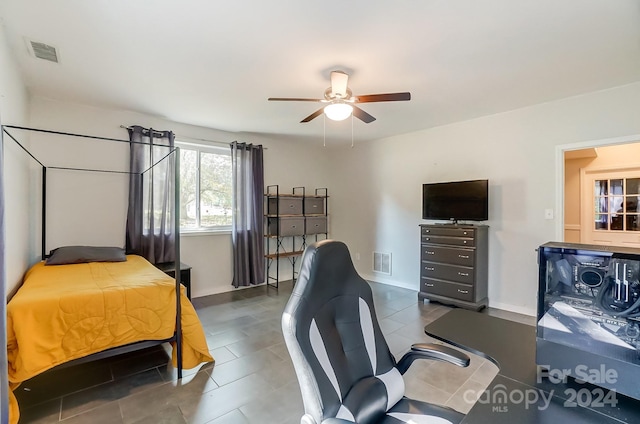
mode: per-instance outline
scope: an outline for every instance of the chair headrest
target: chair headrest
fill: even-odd
[[[299,276],[292,294],[313,299],[314,304],[322,304],[335,296],[348,295],[359,295],[363,289],[370,290],[366,281],[359,276],[353,264],[348,248],[343,242],[332,240],[324,240],[311,244],[306,248],[302,258]]]

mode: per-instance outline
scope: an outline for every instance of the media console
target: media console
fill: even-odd
[[[472,310],[479,310],[488,305],[488,226],[478,225],[425,224],[420,226],[421,238],[420,291],[418,295],[420,300],[427,299]]]

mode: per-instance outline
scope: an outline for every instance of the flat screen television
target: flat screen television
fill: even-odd
[[[483,180],[457,181],[452,182],[432,183],[423,184],[422,219],[442,220],[461,221],[465,220],[472,221],[483,221],[488,220],[488,180]]]

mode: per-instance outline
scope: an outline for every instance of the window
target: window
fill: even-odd
[[[640,178],[619,178],[621,179],[599,180],[595,180],[594,186],[595,226],[595,230],[624,231],[640,231],[640,209],[637,204],[640,199]]]
[[[230,152],[224,148],[175,142],[180,149],[180,231],[229,230],[232,222],[232,173]]]

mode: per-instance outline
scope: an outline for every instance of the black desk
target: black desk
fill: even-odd
[[[606,397],[600,405],[597,401],[600,393],[608,394],[606,390],[587,384],[580,384],[570,378],[564,383],[552,384],[546,377],[539,380],[535,358],[536,341],[535,327],[506,320],[467,310],[455,309],[425,327],[425,332],[430,336],[486,358],[498,366],[499,372],[478,401],[464,418],[463,423],[506,423],[531,424],[538,423],[561,424],[584,423],[591,424],[640,423],[640,401],[618,394],[610,394],[617,403],[615,407],[610,406]],[[575,398],[584,407],[569,401],[573,394],[578,394]]]
[[[181,262],[180,265],[180,280],[181,284],[185,286],[187,294],[188,299],[191,300],[191,281],[190,275],[192,267],[186,264]],[[175,278],[175,262],[166,262],[164,263],[159,263],[155,264],[156,267],[170,276]]]

